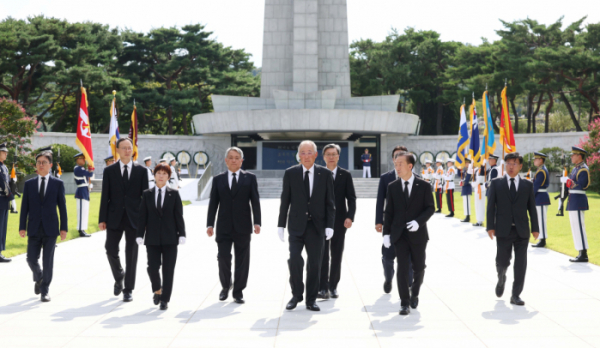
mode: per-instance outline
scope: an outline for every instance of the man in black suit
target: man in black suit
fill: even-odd
[[[99,217],[99,230],[107,230],[107,236],[105,247],[109,263],[115,280],[114,289],[114,295],[118,296],[123,291],[123,302],[132,302],[132,292],[135,286],[136,270],[138,255],[138,245],[136,241],[137,226],[139,219],[139,210],[143,191],[148,189],[148,180],[146,168],[132,162],[133,150],[132,141],[126,137],[118,140],[116,145],[120,160],[104,169]],[[126,251],[126,269],[124,273],[119,256],[119,244],[123,235],[125,231]]]
[[[384,214],[384,210],[386,199],[388,185],[392,182],[398,179],[398,174],[394,168],[380,177],[376,202],[376,224],[375,228],[378,233],[383,232]],[[392,244],[388,249],[382,245],[382,262],[384,273],[384,283],[383,287],[385,293],[390,293],[392,289],[392,283],[394,275],[394,262],[396,258],[396,253]],[[392,160],[398,152],[408,152],[407,148],[403,146],[396,146],[392,152]],[[412,267],[409,267],[410,277],[410,284],[412,284]],[[409,256],[406,257],[409,259],[410,260]]]
[[[61,235],[61,241],[66,239],[68,224],[64,184],[61,180],[50,176],[50,171],[52,167],[52,153],[47,150],[36,155],[36,168],[38,176],[25,182],[24,190],[22,198],[19,233],[23,239],[27,233],[28,238],[27,255],[27,262],[32,271],[35,284],[34,291],[37,296],[41,293],[41,302],[50,302],[49,287],[52,280],[54,255],[57,236]],[[43,272],[38,261],[43,248]],[[57,207],[60,213],[60,223],[57,211]]]
[[[506,279],[506,271],[509,266],[513,247],[515,252],[514,271],[514,281],[510,303],[517,305],[525,305],[519,297],[523,289],[527,264],[527,253],[530,231],[537,241],[539,234],[539,230],[533,183],[527,180],[523,180],[519,177],[519,173],[522,168],[523,158],[519,153],[510,153],[505,156],[506,174],[491,181],[488,189],[487,218],[487,230],[490,238],[497,237],[497,244],[496,267],[498,275],[498,282],[496,288],[496,294],[499,298],[503,295]],[[527,211],[531,222],[531,230],[528,221]]]
[[[282,243],[284,239],[284,229],[288,224],[290,257],[288,261],[290,273],[290,282],[293,296],[285,308],[289,310],[296,308],[298,302],[302,302],[304,290],[303,275],[304,262],[301,251],[306,248],[308,258],[307,267],[306,292],[306,308],[315,312],[320,310],[316,302],[319,287],[321,263],[325,239],[329,240],[334,236],[335,207],[334,186],[332,173],[328,169],[314,164],[318,155],[316,143],[309,141],[302,141],[298,150],[301,163],[286,170],[284,174],[278,225],[278,233]]]
[[[384,237],[384,247],[390,248],[393,243],[397,255],[398,265],[397,281],[401,302],[400,316],[410,314],[409,304],[413,309],[418,306],[419,300],[418,296],[424,277],[427,241],[429,240],[426,222],[434,213],[435,207],[430,184],[423,180],[414,176],[412,172],[415,162],[414,156],[407,152],[398,152],[394,160],[394,164],[400,178],[388,185],[383,233]],[[408,255],[410,255],[414,277],[412,286],[409,290],[409,271],[410,265]]]
[[[222,301],[227,299],[229,290],[233,288],[233,298],[236,303],[241,304],[245,303],[242,291],[246,288],[249,272],[250,246],[253,224],[255,234],[260,234],[261,224],[261,214],[257,180],[255,174],[240,170],[244,159],[242,150],[237,147],[232,147],[226,150],[225,160],[228,170],[218,175],[213,178],[207,218],[207,233],[210,238],[214,234],[215,218],[218,209],[216,241],[218,245],[218,257],[219,275],[222,289],[218,298]],[[232,285],[231,273],[232,247],[234,247],[235,259],[235,278]]]
[[[339,157],[342,149],[336,144],[328,144],[323,149],[323,154],[327,167],[332,173],[334,180],[334,191],[336,212],[335,213],[334,234],[331,240],[325,240],[324,253],[322,263],[320,283],[320,290],[317,297],[319,298],[328,299],[329,297],[338,298],[339,296],[337,289],[341,274],[341,266],[345,240],[346,230],[351,227],[354,219],[356,208],[356,195],[352,177],[350,172],[338,166]],[[331,270],[329,265],[330,255],[331,250]]]

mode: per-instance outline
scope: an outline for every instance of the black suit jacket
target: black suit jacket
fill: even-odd
[[[229,235],[236,233],[251,234],[253,229],[253,225],[261,225],[261,212],[257,181],[256,176],[252,173],[240,170],[238,181],[235,191],[232,192],[229,186],[228,175],[228,171],[224,172],[213,177],[210,199],[208,208],[207,227],[215,227],[215,218],[218,209],[218,214],[216,226],[216,240],[219,241],[220,235],[225,234]]]
[[[434,202],[430,184],[422,179],[415,177],[413,183],[409,199],[408,206],[405,200],[404,196],[402,180],[400,179],[394,181],[388,185],[383,231],[383,235],[390,235],[390,239],[393,245],[403,233],[408,233],[410,243],[415,244],[422,244],[429,240],[427,227],[426,223],[433,214],[435,210]],[[415,232],[409,232],[406,227],[407,223],[415,220],[419,225],[419,229]]]
[[[522,238],[529,238],[530,231],[535,232],[539,232],[538,222],[533,185],[529,180],[520,179],[515,200],[511,200],[507,177],[505,176],[491,180],[487,195],[488,199],[487,208],[487,230],[495,230],[496,237],[508,237],[514,220],[518,235]],[[529,220],[526,213],[529,212]],[[531,231],[529,224],[530,219],[531,227]]]
[[[185,237],[186,235],[182,201],[178,191],[167,187],[162,208],[162,214],[159,213],[156,206],[156,186],[155,188],[144,190],[139,209],[139,218],[137,226],[137,237],[145,238],[145,245],[177,245],[179,237]]]
[[[376,224],[383,224],[384,210],[388,186],[392,181],[396,180],[395,171],[394,169],[382,175],[381,175],[379,183],[377,196],[376,203]]]
[[[350,172],[342,168],[338,167],[334,181],[335,211],[335,224],[336,228],[343,227],[344,222],[347,218],[354,221],[354,218],[356,210],[356,195],[352,177]]]
[[[308,201],[304,188],[304,167],[301,164],[288,168],[285,172],[283,180],[283,190],[281,196],[280,210],[278,223],[278,227],[286,227],[289,212],[289,219],[288,230],[291,235],[299,236],[303,234],[306,228],[309,215],[312,216],[312,220],[319,233],[324,235],[326,228],[334,228],[335,214],[335,207],[334,186],[332,172],[324,167],[314,164],[314,177],[312,195]]]
[[[126,211],[132,227],[137,229],[137,224],[139,220],[139,209],[143,192],[148,189],[148,172],[146,168],[135,163],[133,163],[127,188],[123,184],[119,161],[104,169],[99,218],[99,223],[106,222],[108,229],[118,229],[124,212]]]
[[[25,182],[21,205],[19,230],[27,230],[27,236],[37,236],[41,224],[46,236],[55,237],[60,235],[60,231],[68,231],[68,225],[64,183],[60,179],[50,176],[46,185],[44,200],[40,200],[38,184],[38,176],[37,176]],[[60,225],[57,211],[57,207],[60,214]]]

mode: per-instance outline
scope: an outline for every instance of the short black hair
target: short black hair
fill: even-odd
[[[504,161],[506,162],[510,159],[517,159],[519,162],[519,164],[523,164],[523,156],[520,155],[519,152],[513,152],[515,153],[510,153],[505,155]]]
[[[48,159],[49,163],[53,163],[52,152],[50,151],[43,151],[39,153],[35,156],[36,162],[39,157],[45,157]]]
[[[393,150],[391,156],[392,154],[392,159],[396,158],[394,156],[394,155],[396,151],[408,152],[408,150],[405,146],[397,145],[399,146],[395,146]]]
[[[412,164],[412,165],[414,169],[415,163],[416,163],[415,158],[412,153],[404,151],[397,153],[394,159],[396,159],[400,157],[405,157],[407,161],[407,163]]]
[[[128,138],[120,138],[116,143],[116,148],[119,148],[120,143],[124,141],[129,141],[133,146],[133,142],[132,139]]]

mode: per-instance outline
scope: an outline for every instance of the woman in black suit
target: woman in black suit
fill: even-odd
[[[162,162],[154,168],[155,187],[144,191],[140,207],[140,217],[136,240],[139,245],[145,244],[147,249],[148,266],[147,270],[151,281],[152,286],[154,305],[160,304],[160,310],[167,310],[172,290],[175,266],[177,257],[177,244],[184,244],[186,240],[185,225],[183,217],[183,204],[178,191],[170,188],[167,184],[171,174],[171,168]],[[159,272],[162,263],[162,284]]]

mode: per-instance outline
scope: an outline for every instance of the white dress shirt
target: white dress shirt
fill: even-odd
[[[411,177],[406,181],[403,179],[401,179],[402,183],[402,188],[404,192],[405,185],[405,181],[406,182],[410,183],[408,185],[409,197],[412,191],[412,188],[415,176],[411,174]]]
[[[166,185],[161,188],[156,187],[155,194],[155,203],[157,208],[158,206],[158,195],[159,191],[163,191],[161,193],[161,202],[160,206],[163,207],[164,207],[164,201],[166,193],[166,189],[167,185]]]
[[[228,180],[230,190],[232,186],[233,176],[233,171],[232,173],[229,169],[228,172]],[[236,176],[236,179],[239,185],[240,175],[241,169],[239,169],[235,172]]]
[[[517,192],[519,187],[520,176],[518,175],[516,175],[514,179],[515,179],[514,184],[515,182],[515,188]],[[505,176],[507,180],[509,188],[510,190],[511,182],[511,177],[507,174],[505,174]]]
[[[122,176],[124,172],[124,167],[127,166],[128,168],[128,179],[130,178],[132,170],[132,166],[133,162],[131,161],[130,160],[128,164],[124,164],[123,162],[119,161],[120,165],[121,172]]]
[[[312,196],[313,187],[314,177],[315,167],[314,169],[314,164],[312,165],[310,169],[306,169],[303,165],[302,168],[302,177],[304,181],[305,172],[308,170],[309,172],[309,176],[308,174],[309,180],[309,185],[310,191],[309,196]]]
[[[47,192],[48,184],[50,176],[50,173],[46,174],[48,175],[43,176],[45,179],[45,193]],[[41,181],[42,176],[38,175],[38,194],[39,192],[41,187],[42,179]]]

